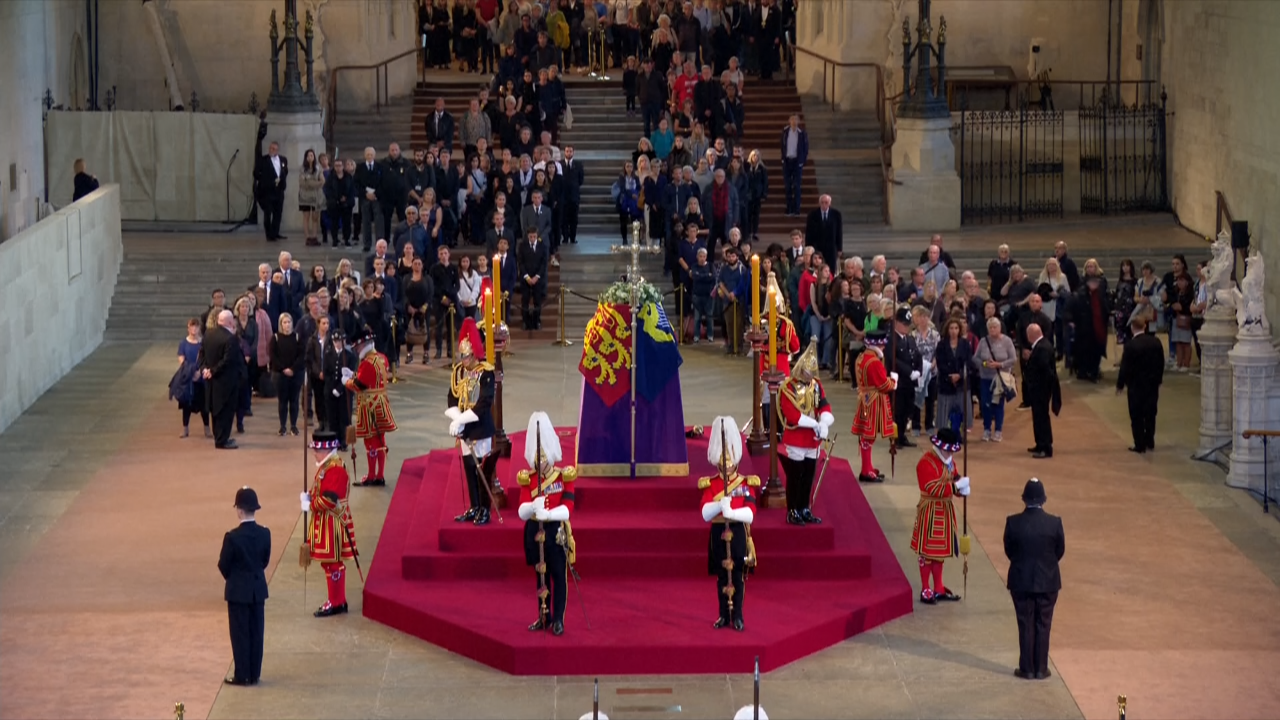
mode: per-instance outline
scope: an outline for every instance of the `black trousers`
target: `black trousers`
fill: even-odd
[[[800,460],[792,460],[779,453],[779,460],[783,468],[786,478],[785,493],[786,503],[789,511],[802,511],[809,508],[812,489],[816,474],[817,458],[807,458]]]
[[[299,410],[299,394],[301,389],[302,381],[300,376],[287,376],[282,373],[274,373],[273,378],[277,392],[278,410],[281,430],[286,429],[286,419],[289,419],[289,427],[296,427]]]
[[[1052,453],[1053,438],[1050,415],[1050,402],[1049,398],[1031,400],[1030,404],[1032,416],[1035,447],[1040,450],[1050,454]]]
[[[1127,397],[1131,428],[1135,447],[1139,449],[1153,449],[1159,390],[1158,386],[1150,389],[1129,387]]]
[[[388,201],[379,201],[382,226],[380,238],[387,239],[390,244],[392,237],[393,215],[402,222],[405,220],[405,213],[407,206],[407,198],[402,198],[394,202]]]
[[[1056,591],[1049,593],[1031,593],[1011,592],[1018,627],[1019,643],[1019,669],[1027,675],[1048,672],[1048,661],[1050,634],[1054,610],[1058,595]]]
[[[238,390],[235,395],[224,402],[221,408],[213,414],[212,421],[215,445],[220,447],[226,444],[230,439],[232,425],[237,413],[238,403]]]
[[[308,382],[310,388],[311,396],[309,399],[311,404],[310,408],[314,414],[316,422],[318,426],[327,426],[327,404],[324,399],[324,382],[315,377],[311,377]]]
[[[492,452],[478,463],[472,455],[463,456],[463,463],[470,505],[471,509],[490,509],[490,497],[489,492],[484,485],[485,481],[492,482],[492,473],[496,468],[497,452]]]
[[[546,294],[545,289],[539,290],[538,288],[525,285],[522,289],[522,314],[526,331],[540,329],[541,321],[541,310]]]
[[[914,399],[914,382],[907,378],[901,378],[906,387],[896,392],[893,399],[893,413],[895,422],[898,428],[899,438],[904,438],[908,427],[908,422],[915,410]]]
[[[437,304],[434,311],[435,339],[436,356],[440,357],[442,352],[447,351],[448,357],[453,358],[453,350],[454,334],[461,325],[462,319],[455,317],[451,325],[450,320],[450,315],[447,308]],[[424,355],[428,348],[424,346]]]
[[[577,242],[577,238],[580,209],[580,203],[575,203],[566,202],[562,204],[562,242],[573,244]]]
[[[546,582],[551,596],[547,599],[548,615],[547,619],[548,624],[564,621],[567,597],[568,573],[567,554],[565,548],[556,543],[556,539],[561,523],[552,521],[542,523],[544,534],[543,549],[546,568]],[[535,587],[540,591],[542,587],[542,577],[536,570],[538,547],[536,537],[539,530],[539,522],[530,519],[525,525],[526,560],[535,566]],[[536,607],[541,613],[541,602],[537,601]]]
[[[728,620],[742,620],[745,600],[745,585],[747,545],[747,528],[741,521],[727,523],[711,523],[709,539],[709,574],[716,575],[719,617]],[[729,597],[725,590],[731,583],[733,588],[732,611],[730,611]],[[724,567],[725,558],[732,558],[733,566],[731,570]],[[727,544],[723,535],[727,531],[733,534]]]
[[[264,602],[241,603],[227,602],[229,627],[234,663],[234,679],[243,682],[257,682],[260,678],[263,655],[264,637]]]
[[[280,227],[284,201],[284,193],[270,193],[259,197],[259,203],[263,212],[263,223],[266,236],[268,240],[274,240],[280,236]]]
[[[331,391],[324,394],[325,416],[326,428],[337,434],[338,441],[345,447],[347,428],[350,424],[350,402],[347,391],[339,391],[339,397],[334,397]]]

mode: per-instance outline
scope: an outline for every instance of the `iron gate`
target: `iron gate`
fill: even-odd
[[[1105,102],[1079,110],[1081,206],[1081,213],[1103,214],[1168,210],[1166,177],[1166,101],[1163,92],[1159,102],[1138,103],[1132,106],[1115,105]]]
[[[959,153],[962,223],[1020,221],[1027,218],[1063,216],[1063,162],[1064,112],[1023,109],[1009,111],[967,111],[961,113],[959,129]]]

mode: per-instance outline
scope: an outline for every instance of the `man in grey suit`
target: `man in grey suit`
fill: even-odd
[[[533,189],[531,197],[532,203],[521,210],[521,234],[527,237],[531,229],[536,230],[539,241],[550,243],[553,223],[551,208],[545,205],[541,191]]]
[[[1025,506],[1024,512],[1007,517],[1003,539],[1004,551],[1010,562],[1007,584],[1014,604],[1019,636],[1019,666],[1013,673],[1021,679],[1045,679],[1051,676],[1048,666],[1049,643],[1053,614],[1061,584],[1059,563],[1065,552],[1065,538],[1061,519],[1043,510],[1046,494],[1042,483],[1035,477],[1026,483],[1022,496]]]

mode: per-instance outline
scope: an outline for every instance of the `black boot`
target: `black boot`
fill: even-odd
[[[803,526],[807,523],[799,511],[793,510],[789,510],[787,516],[787,524]]]
[[[488,508],[481,508],[476,511],[476,513],[472,523],[477,526],[482,526],[488,524],[490,520],[490,512]]]
[[[532,632],[542,631],[546,628],[545,621],[541,618],[540,618],[528,626],[528,630]]]
[[[455,522],[467,522],[475,520],[479,512],[477,508],[472,507],[462,514],[454,518]]]
[[[800,514],[802,518],[806,523],[813,524],[821,524],[822,520],[818,517],[814,516],[809,508],[805,508]]]

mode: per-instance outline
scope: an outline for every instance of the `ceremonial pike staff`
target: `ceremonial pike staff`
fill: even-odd
[[[968,423],[967,418],[971,409],[972,400],[969,394],[968,366],[967,362],[962,368],[962,401],[969,404],[962,407],[961,415],[962,437],[962,476],[967,478],[967,454],[968,444],[967,439]],[[962,534],[959,540],[959,549],[962,556],[963,585],[964,589],[962,597],[967,596],[968,558],[971,548],[971,540],[968,533],[967,524],[967,502],[968,496],[966,493],[962,498],[962,516],[963,527]]]

